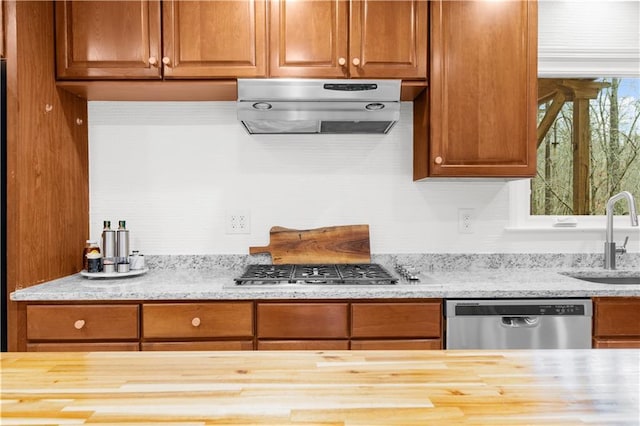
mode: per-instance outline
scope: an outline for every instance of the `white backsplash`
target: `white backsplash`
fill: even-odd
[[[509,184],[503,180],[459,181],[458,180],[412,182],[412,103],[403,103],[400,121],[388,135],[291,135],[249,136],[236,119],[235,102],[89,102],[90,205],[90,237],[99,240],[103,220],[110,220],[115,227],[120,219],[126,220],[131,236],[131,249],[147,254],[247,254],[249,246],[268,245],[270,227],[276,225],[300,229],[337,225],[366,223],[370,225],[372,253],[468,253],[599,252],[605,234],[561,232],[557,234],[504,231],[509,222]],[[226,234],[225,213],[237,210],[250,211],[250,234]],[[474,234],[458,233],[458,208],[475,208],[476,221]],[[630,242],[630,251],[638,251],[637,237]]]

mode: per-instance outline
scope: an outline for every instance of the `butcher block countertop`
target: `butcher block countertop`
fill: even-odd
[[[640,421],[640,350],[601,349],[597,350],[497,351],[460,351],[196,352],[6,353],[0,355],[2,384],[1,425],[52,424],[119,424],[208,425],[212,424],[315,425],[449,425],[462,424],[485,425],[638,425]]]

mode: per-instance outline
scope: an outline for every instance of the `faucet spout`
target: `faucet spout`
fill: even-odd
[[[627,191],[622,191],[609,199],[606,205],[606,214],[607,218],[606,235],[605,248],[604,252],[605,258],[605,269],[615,269],[615,257],[616,251],[615,243],[613,240],[613,208],[618,201],[622,199],[626,199],[628,204],[631,226],[638,226],[638,217],[635,205],[635,201],[633,195]]]

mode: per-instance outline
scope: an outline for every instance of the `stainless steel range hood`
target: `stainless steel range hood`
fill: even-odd
[[[250,134],[387,134],[399,119],[401,80],[294,79],[238,79],[238,118]]]

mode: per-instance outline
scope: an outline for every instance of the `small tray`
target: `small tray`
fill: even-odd
[[[144,274],[149,271],[149,268],[145,268],[138,270],[131,270],[128,272],[108,272],[110,273],[102,272],[88,272],[85,270],[80,271],[81,275],[88,278],[120,278],[131,277],[140,275]]]

